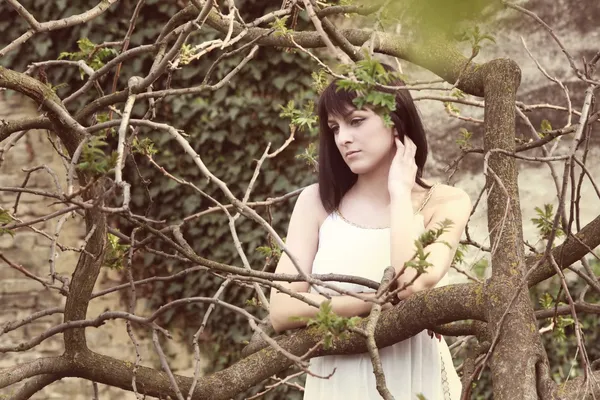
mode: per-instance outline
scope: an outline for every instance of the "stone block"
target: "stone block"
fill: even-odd
[[[38,234],[34,232],[30,231],[23,231],[21,232],[16,232],[15,237],[14,235],[14,240],[16,247],[23,250],[30,251],[35,248],[36,240]]]
[[[48,276],[49,272],[49,248],[39,247],[36,246],[26,249],[13,248],[3,251],[3,254],[14,263],[25,267],[29,272],[38,276],[45,280]],[[19,273],[20,278],[25,276],[21,273]]]
[[[34,293],[19,293],[17,294],[6,294],[0,295],[0,309],[3,310],[2,319],[4,319],[4,313],[8,310],[19,310],[30,309],[34,307],[38,302],[38,296]]]
[[[14,247],[16,247],[15,239],[9,234],[4,234],[0,236],[0,249],[8,249]]]
[[[38,282],[31,279],[25,278],[27,279],[5,279],[0,282],[0,295],[12,294],[25,293],[35,293],[45,289],[42,284]]]

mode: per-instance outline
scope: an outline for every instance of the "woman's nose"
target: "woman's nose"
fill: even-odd
[[[353,141],[353,137],[350,129],[341,126],[337,129],[339,129],[338,134],[338,140],[341,144],[345,144],[350,143]]]

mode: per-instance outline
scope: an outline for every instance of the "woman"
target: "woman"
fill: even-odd
[[[308,187],[300,194],[290,220],[286,244],[304,272],[313,274],[335,273],[359,276],[380,282],[385,267],[392,265],[398,272],[414,253],[414,240],[427,228],[433,228],[446,219],[452,220],[453,224],[435,243],[427,246],[428,260],[432,265],[406,289],[397,295],[403,299],[418,291],[442,285],[471,211],[470,199],[463,190],[440,184],[428,184],[422,180],[422,172],[427,156],[427,144],[423,126],[408,90],[399,91],[396,96],[396,110],[390,114],[394,126],[388,127],[380,116],[369,108],[357,109],[352,103],[357,93],[337,89],[335,81],[323,91],[319,101],[320,139],[319,168],[319,183]],[[459,398],[461,387],[445,341],[432,338],[424,331],[411,338],[379,350],[388,388],[396,400],[414,400],[419,394],[430,400]],[[307,377],[304,398],[308,400],[324,399],[359,400],[379,399],[369,354],[318,357],[311,360],[309,369],[314,374]],[[300,327],[306,323],[290,317],[313,317],[318,312],[316,308],[276,290],[271,291],[271,321],[276,331]],[[348,317],[368,314],[373,303],[328,291],[332,295],[331,306],[336,315]],[[310,289],[306,282],[293,282],[284,285],[319,303],[328,299]],[[298,273],[289,258],[283,255],[275,273]],[[356,284],[338,283],[339,287],[353,292],[367,292],[372,290]],[[399,285],[410,282],[417,273],[411,267],[398,280]],[[328,380],[317,377],[330,375],[336,369]]]

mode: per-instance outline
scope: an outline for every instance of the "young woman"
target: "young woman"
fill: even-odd
[[[426,247],[432,267],[398,296],[403,299],[418,291],[442,285],[471,211],[471,201],[464,191],[450,186],[427,183],[421,178],[428,151],[424,130],[411,96],[406,89],[396,94],[396,111],[390,114],[394,125],[388,128],[382,118],[369,108],[357,109],[353,104],[356,93],[337,89],[334,81],[325,89],[319,100],[318,110],[320,125],[319,182],[306,188],[299,196],[290,220],[286,244],[305,272],[318,274],[333,273],[359,276],[380,282],[385,268],[391,265],[398,271],[413,256],[415,239],[427,228],[433,228],[446,219],[452,220],[454,225],[438,239],[449,244],[435,243]],[[415,400],[420,393],[428,400],[460,398],[461,386],[445,341],[432,338],[424,331],[411,338],[379,350],[388,388],[396,400]],[[307,376],[304,400],[361,400],[380,399],[369,355],[365,354],[317,357],[310,361],[310,371],[318,376],[327,376],[336,371],[329,379]],[[276,331],[300,327],[304,324],[291,316],[314,317],[319,310],[274,289],[271,293],[271,321]],[[347,317],[365,315],[371,310],[372,303],[328,290],[332,295],[331,306],[336,314]],[[319,303],[328,299],[309,289],[307,282],[284,283],[290,289],[301,293]],[[275,273],[298,273],[289,258],[283,254]],[[339,287],[353,292],[367,292],[372,290],[356,284],[338,283]],[[417,273],[411,267],[398,280],[399,286],[411,281]]]

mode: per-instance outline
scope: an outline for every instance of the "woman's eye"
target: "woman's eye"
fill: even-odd
[[[339,130],[339,127],[337,126],[331,126],[330,129],[333,132],[331,133],[337,134]]]
[[[364,119],[365,118],[355,118],[351,120],[351,125],[354,126],[358,126]]]

